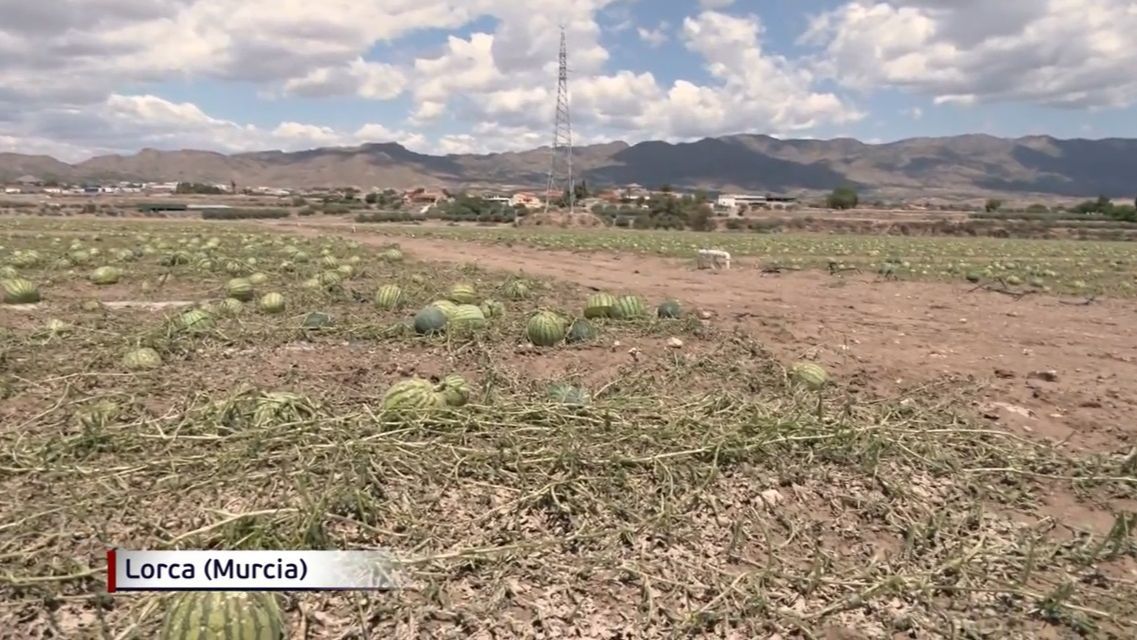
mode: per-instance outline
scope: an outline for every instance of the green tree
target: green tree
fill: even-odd
[[[380,194],[375,192],[369,192],[364,199],[367,205],[374,205],[378,203],[380,199]]]
[[[576,202],[590,197],[590,193],[586,181],[582,179],[582,180],[574,185],[574,198]]]
[[[855,208],[859,202],[859,198],[855,189],[849,186],[842,186],[835,189],[827,196],[826,203],[829,208],[842,210]]]
[[[987,200],[985,204],[985,211],[989,213],[997,211],[1002,208],[1003,204],[1001,200],[992,198]]]
[[[705,203],[698,202],[692,206],[687,209],[687,224],[692,230],[699,231],[712,231],[715,226],[713,220],[713,212],[710,206]]]

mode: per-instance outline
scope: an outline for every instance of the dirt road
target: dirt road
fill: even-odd
[[[417,259],[444,262],[472,262],[484,267],[560,279],[615,292],[637,292],[655,301],[670,297],[714,314],[713,323],[743,323],[783,359],[814,358],[843,376],[854,377],[882,391],[942,379],[945,375],[969,376],[986,383],[985,392],[973,400],[980,410],[1010,429],[1065,443],[1071,447],[1120,452],[1137,443],[1137,307],[1128,300],[1098,300],[1086,306],[1048,296],[1029,296],[1020,300],[988,291],[969,292],[970,286],[920,282],[879,282],[872,276],[835,277],[815,271],[763,276],[754,260],[741,260],[729,271],[700,271],[682,261],[629,254],[586,254],[448,240],[384,236],[381,229],[354,232],[342,227],[335,230],[366,244],[397,242]],[[307,224],[294,232],[317,233]]]

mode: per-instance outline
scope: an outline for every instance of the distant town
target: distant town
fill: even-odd
[[[358,199],[369,204],[382,204],[384,208],[422,214],[463,197],[476,198],[487,204],[518,209],[533,210],[545,208],[545,195],[532,191],[513,191],[473,190],[460,192],[438,187],[420,187],[404,189],[350,187],[297,189],[260,186],[241,186],[235,183],[155,182],[116,181],[98,183],[68,184],[27,174],[2,187],[5,195],[86,196],[108,195],[162,197],[181,195],[241,195],[292,198],[318,199],[337,201]],[[664,196],[687,197],[710,206],[720,215],[763,209],[774,210],[792,208],[799,204],[799,196],[741,193],[715,193],[699,190],[681,190],[665,185],[650,189],[638,184],[610,187],[594,192],[589,191],[586,183],[580,182],[576,186],[572,205],[585,210],[608,206],[635,206],[647,209],[652,197]],[[184,207],[189,209],[226,208],[231,206],[197,204]],[[568,205],[567,194],[553,200],[554,207],[562,208]],[[164,210],[160,204],[150,204],[148,210]],[[168,210],[184,209],[178,206]]]

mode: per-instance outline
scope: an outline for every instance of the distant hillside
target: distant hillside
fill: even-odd
[[[782,193],[826,190],[847,183],[879,197],[972,197],[1001,194],[1031,194],[1073,197],[1131,197],[1137,193],[1137,139],[1061,140],[1045,136],[1005,139],[983,135],[909,139],[887,144],[868,144],[852,139],[816,140],[783,140],[761,135],[735,135],[678,144],[650,141],[630,146],[622,142],[574,148],[574,167],[593,186],[634,183],[650,187],[666,183],[679,187]],[[418,186],[485,187],[540,187],[543,183],[549,148],[496,154],[436,156],[416,153],[392,142],[347,148],[325,148],[296,152],[269,151],[229,155],[199,150],[165,151],[147,149],[131,156],[101,156],[71,166],[46,156],[0,154],[0,181],[11,181],[25,175],[66,180],[236,181],[240,185],[290,187],[344,186],[408,188]]]

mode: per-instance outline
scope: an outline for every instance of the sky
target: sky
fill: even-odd
[[[395,142],[422,153],[481,153],[546,146],[552,138],[560,25],[567,34],[574,143],[680,141],[745,132],[797,138],[853,137],[869,142],[970,133],[1011,136],[1046,134],[1064,138],[1137,137],[1137,0],[0,0],[0,151],[53,155],[66,161],[149,148],[233,152]]]

